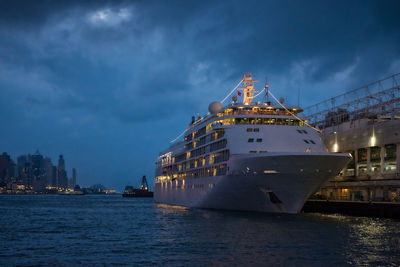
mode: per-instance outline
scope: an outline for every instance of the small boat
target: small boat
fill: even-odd
[[[65,190],[61,191],[57,191],[57,194],[60,195],[83,195],[85,194],[81,191],[80,191]]]
[[[147,180],[146,181],[146,176],[143,176],[141,185],[139,189],[136,189],[132,186],[126,186],[123,194],[121,195],[124,197],[153,197],[153,192],[149,191]]]

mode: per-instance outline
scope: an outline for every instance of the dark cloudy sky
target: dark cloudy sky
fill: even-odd
[[[243,73],[250,71],[261,81],[258,85],[261,89],[267,76],[273,93],[286,97],[287,102],[297,104],[297,91],[301,90],[300,104],[304,107],[400,71],[400,1],[204,1],[183,1],[0,1],[0,150],[8,152],[15,159],[19,154],[34,153],[36,149],[52,158],[54,164],[59,154],[64,154],[68,170],[75,166],[78,173],[78,183],[85,186],[100,182],[106,186],[121,190],[128,183],[135,185],[143,173],[153,178],[155,162],[159,151],[186,128],[192,114],[206,114],[209,102],[222,99],[240,80]]]

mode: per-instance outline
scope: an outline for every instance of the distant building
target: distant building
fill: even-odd
[[[44,159],[45,177],[46,182],[46,186],[57,186],[53,184],[53,177],[55,174],[55,172],[53,176],[54,169],[53,171],[53,165],[50,158],[49,157],[45,157]]]
[[[21,173],[22,173],[24,168],[26,167],[27,163],[31,164],[31,157],[28,153],[28,155],[24,155],[18,156],[17,161],[17,168],[18,174],[21,178]]]
[[[51,182],[51,186],[53,187],[57,187],[57,168],[56,166],[52,166],[52,171]]]
[[[29,154],[27,155],[23,155],[18,157],[17,162],[17,174],[21,180],[21,181],[27,188],[31,188],[33,184],[33,177],[32,164],[31,155]]]
[[[68,181],[67,174],[65,168],[65,162],[62,154],[59,156],[57,172],[58,187],[61,188],[68,188]]]
[[[75,188],[76,184],[76,170],[74,167],[72,170],[72,181],[71,188]]]
[[[322,129],[322,140],[330,152],[340,152],[351,153],[352,159],[340,174],[326,183],[317,193],[315,197],[333,200],[372,201],[393,201],[400,202],[400,85],[400,73],[391,76],[314,105],[305,109],[310,122]]]
[[[37,150],[36,153],[32,156],[32,160],[33,180],[33,185],[34,191],[41,192],[41,191],[45,191],[46,187],[46,171],[44,163],[44,159],[42,155]]]
[[[5,152],[1,155],[0,156],[0,186],[4,186],[9,182],[11,178],[15,176],[15,163],[11,160],[10,155],[9,155]]]

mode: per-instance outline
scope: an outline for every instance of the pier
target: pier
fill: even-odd
[[[353,159],[335,178],[327,182],[312,198],[317,200],[311,200],[305,205],[304,210],[334,211],[349,214],[352,210],[355,215],[365,214],[364,209],[370,210],[370,214],[381,215],[384,209],[399,212],[400,206],[400,73],[398,73],[314,105],[304,109],[304,113],[308,118],[310,123],[322,130],[322,140],[330,152],[351,153]]]
[[[377,202],[355,201],[347,201],[325,200],[308,200],[303,207],[302,211],[307,213],[311,212],[315,212],[333,214],[337,213],[355,216],[388,218],[400,219],[400,203],[392,202]]]

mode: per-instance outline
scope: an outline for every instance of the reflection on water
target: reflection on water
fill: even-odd
[[[266,265],[309,266],[376,265],[400,265],[399,222],[393,220],[364,218],[335,215],[310,214],[292,215],[268,214],[191,209],[174,206],[156,204],[150,199],[123,198],[119,196],[0,196],[0,265],[135,265],[139,264],[152,265]]]
[[[184,212],[188,212],[189,210],[189,208],[181,206],[179,206],[164,204],[156,203],[155,205],[158,211],[166,214],[169,213]]]
[[[400,224],[398,222],[393,225],[393,221],[382,219],[363,218],[358,220],[350,225],[351,233],[351,238],[355,240],[350,247],[349,245],[349,255],[354,258],[355,264],[362,265],[370,264],[377,265],[383,265],[387,262],[398,262],[400,254],[392,254],[393,249],[398,252],[400,251],[399,243],[400,237],[397,228],[395,232],[393,232],[392,227],[399,228]],[[358,256],[353,256],[358,254],[358,250],[367,252]]]

